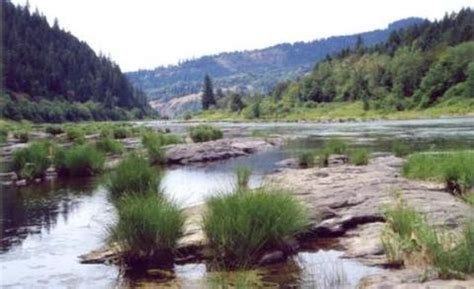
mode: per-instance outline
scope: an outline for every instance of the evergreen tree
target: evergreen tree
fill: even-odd
[[[213,88],[212,81],[209,75],[206,74],[204,80],[203,92],[202,97],[202,106],[203,110],[208,110],[212,105],[213,107],[216,103]]]

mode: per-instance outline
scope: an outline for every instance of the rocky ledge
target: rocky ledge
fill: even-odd
[[[166,157],[168,164],[178,165],[182,165],[194,163],[202,163],[223,160],[235,157],[243,156],[267,149],[281,144],[283,140],[275,138],[270,139],[246,138],[228,138],[214,141],[205,142],[201,143],[181,144],[169,146],[166,149]]]

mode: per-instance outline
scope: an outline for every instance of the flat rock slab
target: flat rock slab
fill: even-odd
[[[474,209],[459,199],[444,191],[444,185],[433,183],[409,180],[400,176],[400,171],[404,160],[393,156],[382,156],[371,159],[367,166],[339,165],[326,168],[296,169],[285,169],[267,177],[267,182],[290,190],[307,205],[314,221],[322,217],[321,223],[314,222],[312,230],[317,236],[334,237],[339,237],[340,243],[346,251],[344,257],[355,258],[365,264],[372,265],[382,265],[387,263],[380,237],[384,220],[382,210],[394,202],[394,192],[399,192],[406,202],[420,212],[426,215],[428,222],[437,227],[449,230],[458,230],[462,228],[469,218],[474,216]],[[426,288],[424,287],[392,287],[396,288]]]
[[[181,144],[170,146],[166,149],[166,157],[168,164],[174,164],[181,165],[193,163],[202,163],[223,160],[235,157],[243,156],[267,149],[281,144],[280,139],[274,139],[264,140],[256,138],[228,138],[214,141],[205,142],[201,143]]]

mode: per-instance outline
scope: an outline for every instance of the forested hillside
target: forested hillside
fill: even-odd
[[[355,35],[334,37],[308,42],[300,42],[292,44],[285,43],[264,49],[238,52],[224,53],[186,61],[174,66],[160,67],[153,70],[142,70],[126,74],[131,81],[146,92],[150,100],[165,102],[175,97],[197,93],[201,91],[203,78],[208,73],[213,79],[216,87],[243,91],[268,92],[279,81],[296,78],[311,70],[315,62],[319,61],[329,54],[336,53],[348,47],[352,47],[357,44],[357,40],[360,36],[365,44],[369,46],[386,41],[392,31],[417,23],[424,22],[419,18],[409,18],[391,24],[385,29]]]
[[[385,43],[370,47],[359,45],[349,50],[347,49],[317,64],[311,74],[298,81],[279,83],[270,95],[260,98],[247,98],[241,114],[250,118],[266,117],[281,118],[295,111],[319,107],[323,108],[325,103],[336,103],[362,101],[364,110],[404,111],[403,110],[427,108],[447,99],[455,99],[460,101],[474,99],[474,13],[472,9],[464,9],[456,13],[445,16],[442,20],[430,23],[426,22],[393,32]]]
[[[44,16],[37,12],[32,13],[28,7],[18,7],[6,0],[1,0],[3,15],[1,25],[3,31],[2,64],[3,88],[0,95],[0,107],[3,117],[16,120],[26,119],[38,122],[55,122],[89,120],[114,120],[136,118],[141,118],[152,112],[148,104],[144,93],[134,88],[116,64],[104,56],[97,56],[93,50],[85,43],[60,28],[57,22],[51,27]]]

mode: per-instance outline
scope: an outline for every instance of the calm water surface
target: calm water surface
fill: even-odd
[[[117,266],[79,264],[77,256],[103,246],[107,235],[107,227],[115,219],[115,211],[107,198],[107,192],[100,184],[100,180],[80,180],[58,181],[25,188],[2,187],[0,199],[1,234],[0,239],[0,286],[6,288],[125,288],[164,285],[152,280],[133,279],[122,277]],[[240,124],[218,123],[225,131],[228,136],[250,135],[255,131],[298,137],[289,146],[308,148],[318,147],[324,139],[335,136],[343,137],[356,144],[370,145],[376,151],[386,151],[393,139],[397,138],[418,149],[474,148],[474,118],[456,118],[452,119],[404,121],[381,121],[366,123],[316,124]],[[276,169],[275,163],[290,156],[287,150],[273,150],[206,166],[194,166],[168,169],[163,180],[164,191],[184,207],[203,202],[205,198],[213,194],[232,190],[233,178],[232,172],[235,166],[251,166],[254,171],[250,185],[254,187],[261,185],[263,176]],[[269,283],[295,288],[308,286],[320,288],[336,276],[345,288],[353,288],[361,277],[381,269],[365,267],[354,261],[337,258],[342,253],[332,250],[300,252],[290,264],[276,268],[271,268],[259,273]],[[175,267],[178,278],[165,286],[188,288],[209,287],[203,280],[207,279],[206,267],[202,263]],[[146,125],[167,127],[176,132],[186,131],[188,125],[166,122],[150,122]],[[329,268],[331,272],[324,272]]]

